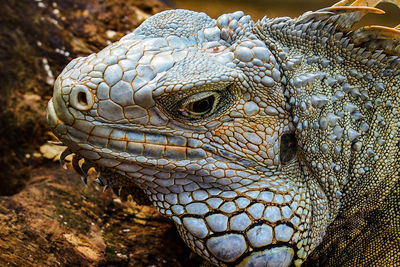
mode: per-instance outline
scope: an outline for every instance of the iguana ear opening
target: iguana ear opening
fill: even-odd
[[[297,152],[297,147],[295,135],[292,133],[288,133],[290,134],[285,134],[281,136],[280,149],[280,161],[282,165],[286,165],[290,163],[295,157]]]

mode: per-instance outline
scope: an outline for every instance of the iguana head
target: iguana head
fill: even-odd
[[[132,33],[95,54],[74,60],[67,66],[56,80],[53,97],[48,106],[48,121],[55,134],[72,150],[98,166],[108,168],[125,177],[124,182],[108,180],[112,185],[128,185],[134,183],[141,187],[160,212],[172,218],[186,243],[199,254],[215,264],[232,263],[246,265],[288,266],[292,261],[299,265],[320,241],[327,222],[326,199],[317,182],[312,180],[302,169],[296,153],[290,107],[284,95],[284,77],[279,56],[283,49],[267,38],[262,40],[256,35],[253,21],[241,12],[222,15],[216,21],[201,13],[173,9],[151,17]]]

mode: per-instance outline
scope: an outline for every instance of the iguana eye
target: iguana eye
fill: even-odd
[[[188,117],[197,119],[200,118],[205,118],[213,113],[218,105],[220,99],[220,95],[216,92],[202,92],[191,96],[184,100],[183,101],[179,110],[183,115]]]
[[[189,90],[186,90],[179,92],[162,95],[156,99],[157,105],[163,113],[172,119],[189,124],[196,124],[194,125],[202,124],[214,119],[219,116],[228,109],[235,103],[235,96],[240,95],[237,88],[233,85],[221,84],[208,84],[203,86],[193,87]]]

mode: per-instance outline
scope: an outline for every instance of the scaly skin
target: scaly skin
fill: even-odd
[[[378,9],[358,6],[374,6],[380,1],[342,1],[334,7],[306,14],[296,19],[285,18],[267,19],[255,22],[241,12],[223,15],[215,21],[202,13],[183,10],[173,10],[160,13],[146,20],[138,29],[96,54],[73,60],[56,80],[53,97],[48,106],[48,121],[53,131],[70,149],[64,155],[75,152],[74,166],[83,176],[92,165],[100,171],[98,182],[129,194],[139,186],[161,213],[172,219],[185,242],[197,253],[215,265],[264,266],[300,266],[311,253],[313,262],[331,265],[394,265],[400,262],[399,171],[399,86],[398,29],[366,28],[356,32],[349,32],[350,27],[368,12],[380,13]],[[81,157],[85,159],[84,165],[78,164]]]

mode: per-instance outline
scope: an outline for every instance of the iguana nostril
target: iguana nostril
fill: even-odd
[[[70,104],[72,107],[82,111],[85,111],[91,109],[93,105],[93,96],[89,89],[86,86],[82,85],[76,85],[72,90],[70,96]]]
[[[88,103],[87,97],[85,93],[81,92],[79,92],[77,98],[78,96],[78,102],[83,105],[87,105]]]

